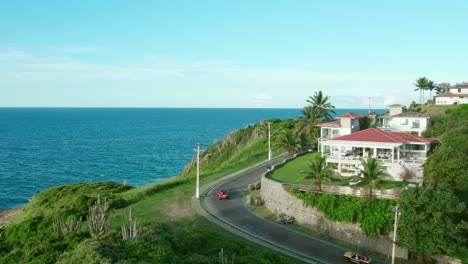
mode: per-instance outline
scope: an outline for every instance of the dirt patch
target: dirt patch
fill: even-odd
[[[8,219],[13,216],[17,214],[22,208],[21,206],[20,208],[4,209],[0,209],[0,227],[5,226],[6,226],[7,222],[7,218]]]
[[[188,197],[184,195],[186,194],[182,194],[175,196],[170,203],[168,203],[164,211],[168,218],[172,220],[179,220],[185,218],[190,218],[194,216],[194,211],[192,207],[191,206],[191,201],[186,198]]]

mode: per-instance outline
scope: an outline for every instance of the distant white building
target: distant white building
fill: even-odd
[[[382,127],[378,128],[384,131],[399,132],[415,133],[421,136],[422,131],[425,131],[428,125],[430,117],[421,113],[415,112],[403,112],[403,105],[396,104],[388,106],[390,109],[389,113],[382,116]]]
[[[465,83],[457,84],[454,86],[450,88],[449,92],[441,94],[434,96],[436,106],[437,105],[443,105],[464,104],[468,104],[468,84],[466,81]]]

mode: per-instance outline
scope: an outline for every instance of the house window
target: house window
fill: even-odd
[[[400,121],[400,125],[408,125],[408,119],[403,119]]]
[[[420,128],[420,120],[414,120],[412,124],[412,128]]]

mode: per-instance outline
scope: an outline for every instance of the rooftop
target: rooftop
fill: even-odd
[[[325,123],[318,124],[317,126],[322,127],[341,127],[341,121],[339,120],[335,120],[337,121],[333,121]]]
[[[384,114],[382,117],[383,118],[403,117],[428,117],[428,116],[422,113],[416,112],[404,112],[402,113],[390,116],[389,113]]]
[[[459,83],[453,86],[452,88],[468,88],[468,82],[462,82],[464,83]]]
[[[468,98],[468,94],[456,94],[449,92],[445,93],[444,93],[434,96],[435,97],[454,97],[467,96]]]
[[[374,128],[370,128],[365,130],[360,131],[347,135],[331,139],[337,141],[364,141],[368,142],[389,143],[401,143],[401,144],[409,142],[429,143],[437,140],[436,139],[420,137],[415,135],[410,134],[401,132],[392,132],[384,131]]]
[[[336,117],[338,118],[362,118],[362,116],[358,114],[350,112],[346,113],[345,113],[339,116]]]

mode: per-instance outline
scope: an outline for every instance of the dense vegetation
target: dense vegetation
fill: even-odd
[[[376,236],[387,235],[392,229],[392,224],[394,219],[392,209],[396,203],[394,200],[386,199],[377,199],[369,196],[364,198],[342,195],[308,192],[303,192],[292,189],[289,191],[303,201],[305,205],[313,207],[324,213],[325,218],[331,221],[338,221],[350,223],[359,223],[363,232],[369,236]]]
[[[110,182],[100,183],[82,183],[53,187],[38,194],[19,214],[12,218],[9,225],[0,232],[0,263],[217,263],[220,250],[230,255],[235,254],[235,263],[298,263],[296,261],[228,234],[195,213],[191,207],[191,198],[194,192],[195,165],[192,161],[180,175],[161,183],[152,184],[141,188],[134,188]],[[224,140],[215,142],[201,154],[202,184],[208,182],[266,159],[269,155],[264,123],[259,123],[229,134]],[[89,208],[95,204],[98,197],[108,204],[107,220],[104,227],[105,232],[91,234],[88,226],[90,217]],[[128,224],[127,215],[131,209],[136,231],[135,239],[123,240],[122,224]],[[282,123],[292,121],[270,120],[273,131],[278,130]]]
[[[432,256],[438,254],[458,255],[460,251],[466,253],[466,224],[462,221],[465,204],[459,201],[458,197],[449,189],[439,188],[411,188],[402,193],[399,203],[402,212],[400,217],[398,229],[398,243],[417,255],[421,260],[421,256]]]
[[[403,192],[401,196],[401,224],[398,229],[399,235],[398,243],[421,258],[423,256],[430,256],[434,254],[446,254],[462,258],[464,262],[468,262],[468,223],[468,213],[466,205],[468,201],[468,146],[466,139],[468,132],[468,105],[460,105],[455,108],[448,109],[446,114],[431,116],[430,125],[423,135],[427,137],[439,137],[440,145],[428,158],[424,167],[424,188],[419,188]]]

